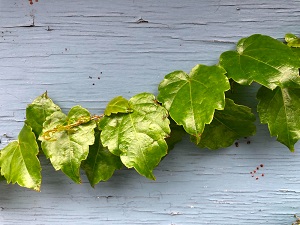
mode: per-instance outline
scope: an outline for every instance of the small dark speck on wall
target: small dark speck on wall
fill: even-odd
[[[259,178],[259,176],[264,177],[265,176],[264,173],[259,173],[260,168],[263,168],[264,166],[265,165],[261,164],[260,165],[256,167],[257,168],[252,171],[250,171],[251,177],[254,177],[254,174],[256,174],[255,179],[258,180]]]

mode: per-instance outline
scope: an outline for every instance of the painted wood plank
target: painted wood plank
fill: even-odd
[[[8,1],[0,0],[0,122],[1,148],[16,137],[23,123],[26,105],[47,89],[49,94],[65,111],[77,104],[82,105],[94,113],[102,112],[109,100],[119,94],[128,98],[137,93],[146,91],[157,94],[157,86],[166,73],[179,69],[189,71],[196,63],[212,64],[217,63],[221,52],[234,48],[235,42],[241,38],[254,33],[263,33],[281,39],[287,31],[300,35],[300,1],[271,1],[197,0],[177,1],[138,1],[134,0],[78,1],[41,0],[31,7],[26,0],[20,1],[14,0]],[[299,143],[294,154],[270,137],[265,126],[259,124],[257,135],[250,139],[251,143],[247,144],[248,139],[239,140],[239,147],[234,146],[220,151],[199,150],[187,140],[179,144],[161,163],[155,171],[157,181],[149,181],[131,170],[119,170],[110,181],[98,185],[92,190],[83,174],[83,184],[79,185],[74,184],[60,172],[55,172],[46,159],[42,159],[43,167],[43,181],[41,194],[12,185],[0,184],[0,224],[210,224],[290,224],[294,221],[293,214],[300,213]],[[255,106],[255,86],[253,91],[245,100]],[[261,164],[265,165],[257,172],[258,180],[249,173]],[[149,23],[136,23],[141,17]]]

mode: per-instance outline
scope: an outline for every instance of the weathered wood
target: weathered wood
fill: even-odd
[[[26,105],[45,91],[66,111],[78,103],[94,113],[101,113],[109,100],[119,94],[128,98],[139,92],[148,92],[157,93],[157,85],[167,73],[179,69],[189,71],[196,63],[212,64],[217,63],[221,52],[234,48],[235,42],[241,38],[254,33],[262,33],[281,39],[287,31],[300,35],[300,1],[274,1],[194,0],[152,1],[118,0],[114,1],[42,0],[32,6],[25,0],[21,1],[13,0],[8,1],[0,0],[0,123],[1,147],[5,146],[10,140],[16,138],[24,120]],[[43,158],[43,181],[41,194],[13,185],[0,184],[0,224],[187,224],[279,224],[290,224],[294,221],[293,214],[299,213],[300,167],[299,143],[296,147],[296,153],[291,153],[283,146],[270,137],[265,126],[259,125],[256,137],[250,137],[251,143],[247,144],[247,139],[239,140],[239,146],[219,151],[200,150],[187,140],[179,144],[161,163],[155,171],[157,181],[150,181],[131,170],[119,170],[109,182],[99,184],[92,190],[83,174],[83,185],[74,184],[60,172],[56,172]],[[253,178],[249,173],[261,164],[264,165]],[[249,104],[255,103],[255,93],[248,95]]]

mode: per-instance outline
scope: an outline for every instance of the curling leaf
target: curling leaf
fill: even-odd
[[[218,149],[227,147],[233,144],[235,140],[242,137],[251,136],[255,134],[256,128],[254,123],[255,119],[255,115],[251,111],[251,109],[245,106],[236,104],[230,99],[226,98],[226,102],[224,110],[216,110],[213,121],[209,124],[205,126],[205,128],[198,145],[201,148]],[[191,140],[196,143],[195,137],[191,136]]]
[[[110,116],[106,116],[100,121],[99,126],[102,131],[101,136],[101,140],[104,146],[108,147],[109,151],[118,156],[120,156],[121,160],[126,167],[130,168],[134,167],[137,172],[146,177],[151,179],[155,179],[152,171],[158,164],[163,156],[167,155],[167,145],[165,139],[170,133],[169,123],[167,110],[158,104],[157,103],[154,95],[147,93],[143,93],[133,96],[129,101],[130,108],[133,110],[132,113],[126,114],[113,114]]]
[[[37,157],[39,151],[35,136],[33,132],[31,127],[25,124],[20,132],[17,140],[10,143],[3,149],[1,151],[0,161],[1,173],[4,176],[8,183],[17,183],[21,186],[33,189],[39,192],[41,184],[41,168],[40,163]]]
[[[168,110],[171,117],[178,125],[183,125],[186,132],[196,137],[197,143],[200,139],[200,137],[204,129],[205,124],[209,124],[212,120],[215,109],[223,110],[225,102],[225,96],[224,92],[230,88],[229,81],[225,75],[226,71],[222,68],[218,66],[213,66],[197,65],[192,70],[189,75],[182,71],[176,71],[166,75],[164,79],[160,84],[158,89],[159,89],[158,101],[162,103],[164,107]]]
[[[94,121],[91,121],[89,112],[80,106],[76,106],[71,109],[67,115],[60,111],[55,112],[46,119],[42,133],[39,138],[42,142],[42,148],[45,154],[49,159],[56,170],[61,170],[76,183],[81,183],[79,172],[81,162],[87,158],[89,151],[89,145],[94,144],[94,129],[96,125]]]
[[[114,155],[106,148],[102,145],[100,138],[100,131],[96,129],[95,134],[95,143],[89,147],[89,154],[86,160],[83,161],[81,166],[85,171],[87,175],[89,181],[92,187],[96,186],[94,185],[102,181],[107,181],[113,174],[116,169],[121,169],[123,164],[122,163],[120,159],[120,157]]]
[[[48,96],[46,91],[45,93],[35,99],[32,103],[27,106],[26,111],[26,124],[27,124],[32,127],[33,132],[35,133],[36,137],[38,137],[42,131],[43,125],[46,119],[46,117],[50,116],[53,112],[57,111],[61,111],[59,106],[57,106]]]
[[[300,46],[300,37],[299,39],[296,35],[289,33],[285,35],[285,41],[286,41],[288,46],[291,47],[295,47],[299,48]]]
[[[128,100],[122,97],[123,96],[120,96],[113,98],[108,104],[105,110],[105,115],[109,116],[113,113],[127,113],[132,112],[132,111],[129,106]]]
[[[259,101],[257,110],[258,110],[259,115],[261,123],[267,123],[269,128],[271,136],[276,136],[278,141],[285,145],[293,152],[294,150],[294,145],[300,138],[300,89],[286,88],[280,88],[278,87],[274,90],[270,90],[262,86],[257,93],[257,97]]]
[[[270,89],[274,89],[278,86],[283,87],[300,87],[300,81],[299,72],[300,62],[297,56],[290,48],[279,41],[268,36],[256,34],[246,38],[244,38],[239,41],[237,45],[237,51],[228,51],[221,54],[220,59],[220,65],[225,68],[228,77],[243,85],[249,85],[254,81],[261,84]]]

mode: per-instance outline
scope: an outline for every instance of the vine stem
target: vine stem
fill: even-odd
[[[84,116],[79,118],[76,122],[69,124],[62,126],[64,125],[59,125],[56,127],[43,133],[42,136],[45,140],[51,140],[55,141],[56,140],[51,138],[51,137],[54,133],[64,131],[69,131],[76,127],[77,127],[83,124],[87,123],[91,121],[96,121],[96,122],[100,120],[104,115],[105,114],[100,114],[102,115]]]

